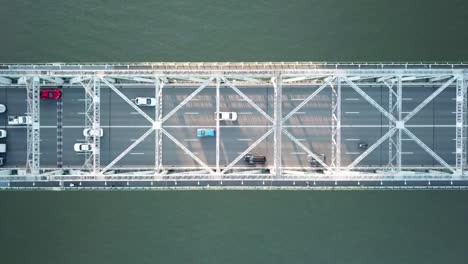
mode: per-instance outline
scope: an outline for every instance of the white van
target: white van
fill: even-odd
[[[6,144],[0,144],[0,153],[5,153],[6,151]]]
[[[6,109],[5,105],[1,104],[0,105],[0,113],[4,113],[6,110]]]

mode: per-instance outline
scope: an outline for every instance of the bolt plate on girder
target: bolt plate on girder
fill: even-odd
[[[396,121],[395,124],[397,129],[403,129],[405,126],[404,121]]]
[[[161,129],[161,122],[154,122],[153,125],[153,129]]]

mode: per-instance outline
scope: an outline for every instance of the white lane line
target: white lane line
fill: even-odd
[[[402,98],[402,100],[414,100],[411,98]]]
[[[351,138],[349,139],[345,139],[345,141],[359,141],[360,139]]]
[[[80,115],[84,115],[86,113],[84,112],[79,112],[76,114]]]
[[[184,139],[184,141],[198,141],[198,139]]]
[[[400,140],[405,141],[413,141],[413,139],[407,138],[403,138]]]
[[[414,153],[412,152],[401,152],[402,155],[411,155]]]
[[[291,152],[292,155],[304,155],[307,153],[305,152]]]
[[[134,115],[138,115],[141,113],[137,112],[131,112],[129,114]]]
[[[183,114],[188,115],[197,115],[200,113],[196,112],[186,112]]]
[[[243,115],[248,115],[253,113],[251,112],[238,112],[238,114]]]
[[[346,101],[359,101],[359,98],[345,98]]]
[[[237,98],[236,101],[246,101],[242,98]]]
[[[131,142],[133,142],[137,141],[137,139],[130,139]]]
[[[346,154],[351,155],[360,154],[360,152],[346,152]]]
[[[197,155],[198,155],[198,152],[192,152],[192,154]],[[188,153],[184,153],[184,154],[189,155]]]
[[[406,112],[403,111],[400,113],[404,114],[408,114],[412,112]]]
[[[307,139],[296,139],[299,141],[305,141]]]
[[[76,99],[76,101],[86,101],[86,99]]]
[[[345,114],[358,114],[361,112],[345,112]]]
[[[291,101],[303,101],[307,98],[292,98]]]
[[[132,155],[144,155],[144,153],[129,153]]]
[[[239,141],[252,141],[252,139],[236,139]]]
[[[451,112],[452,114],[456,114],[456,112]],[[464,115],[466,112],[463,112]]]
[[[294,114],[306,114],[306,112],[297,112]]]

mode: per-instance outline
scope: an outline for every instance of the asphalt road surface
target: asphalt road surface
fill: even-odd
[[[56,168],[59,160],[63,160],[63,167],[80,167],[84,162],[84,155],[73,151],[73,143],[85,141],[82,133],[85,123],[85,95],[82,87],[63,87],[63,96],[61,100],[41,100],[41,167]],[[388,119],[351,88],[342,85],[341,155],[342,165],[346,166],[363,152],[356,146],[361,142],[371,145],[388,131]],[[227,165],[271,128],[271,123],[230,87],[221,86],[220,111],[238,112],[238,121],[220,121],[220,166]],[[151,124],[108,87],[103,84],[101,88],[101,125],[105,133],[101,140],[101,164],[103,168],[149,129]],[[162,124],[164,128],[198,157],[210,166],[215,166],[215,138],[196,138],[196,128],[215,128],[216,89],[207,87]],[[406,123],[409,129],[449,164],[455,165],[455,86],[450,86]],[[315,153],[325,155],[326,163],[330,163],[331,149],[331,89],[327,87],[283,124],[284,128]],[[0,87],[0,103],[7,105],[7,112],[0,115],[0,128],[6,129],[8,133],[7,144],[6,162],[5,167],[24,167],[26,162],[26,126],[7,126],[7,115],[23,115],[27,112],[25,87]],[[155,156],[155,135],[153,131],[148,137],[117,163],[114,167],[153,167]],[[438,162],[403,133],[403,166],[439,166]],[[164,135],[163,140],[163,165],[169,167],[188,167],[199,166],[194,160]],[[282,136],[282,167],[308,167],[307,154],[285,135]],[[285,116],[313,92],[317,86],[283,86],[283,116]],[[240,87],[238,88],[269,115],[273,118],[273,87],[259,86],[254,88]],[[403,88],[403,118],[439,87],[408,87]],[[164,86],[163,91],[163,116],[172,110],[198,87]],[[357,166],[384,166],[388,164],[388,139],[361,162]],[[383,87],[361,87],[383,108],[388,109],[388,88]],[[154,97],[155,90],[152,86],[142,87],[135,86],[118,89],[130,99],[141,96]],[[273,162],[273,132],[251,152],[267,156],[267,166]],[[155,107],[140,107],[144,112],[155,119]],[[59,101],[63,103],[63,114],[60,120],[57,111]],[[63,139],[57,130],[61,121]],[[57,141],[63,142],[62,151],[57,148]],[[241,160],[236,166],[245,166]]]

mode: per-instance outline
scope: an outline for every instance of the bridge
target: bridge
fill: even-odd
[[[6,106],[6,113],[0,113],[0,129],[7,130],[7,137],[0,139],[0,144],[6,144],[6,152],[0,154],[4,161],[0,169],[0,188],[234,188],[465,188],[468,184],[466,173],[466,148],[468,63],[349,63],[273,62],[177,63],[68,64],[61,63],[39,64],[0,64],[0,103]],[[60,89],[62,96],[59,100],[40,100],[40,90],[48,88]],[[30,116],[31,122],[22,126],[8,124],[7,116]],[[265,156],[266,164],[248,164],[243,159],[248,153]],[[237,121],[219,120],[215,112],[237,112]],[[142,106],[135,103],[135,97],[156,98],[156,106]],[[196,137],[199,128],[214,129],[215,137]],[[89,144],[90,151],[76,152],[73,146],[77,143]],[[103,130],[103,135],[84,136],[83,129]]]

